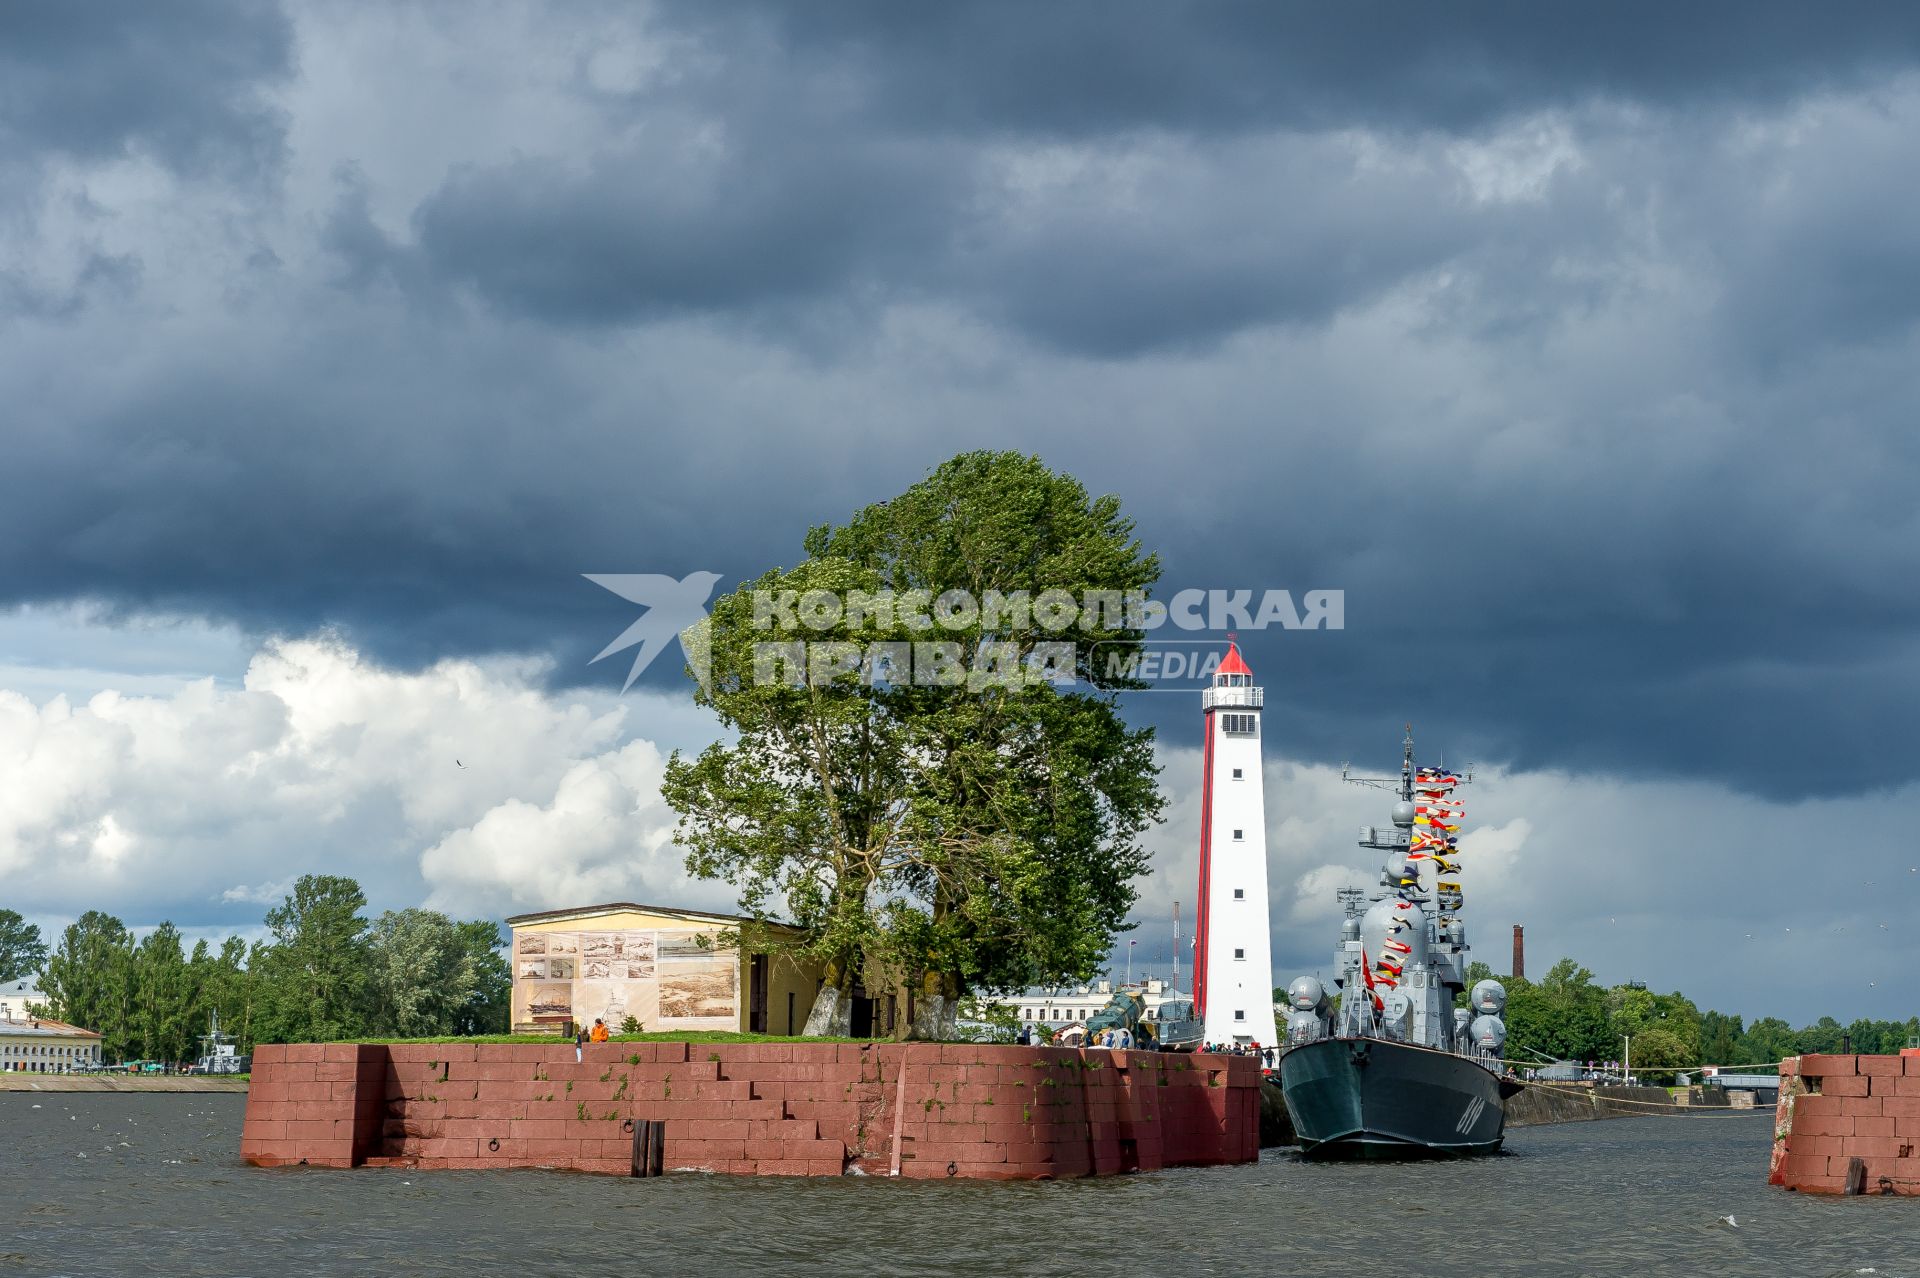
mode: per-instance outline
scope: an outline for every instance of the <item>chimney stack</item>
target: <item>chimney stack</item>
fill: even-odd
[[[1524,979],[1524,940],[1523,927],[1515,924],[1513,931],[1512,964],[1511,976],[1517,979]]]

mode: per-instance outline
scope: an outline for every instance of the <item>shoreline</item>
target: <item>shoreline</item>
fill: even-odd
[[[215,1076],[60,1075],[5,1072],[0,1074],[0,1093],[222,1093],[247,1094],[250,1085],[248,1080]]]

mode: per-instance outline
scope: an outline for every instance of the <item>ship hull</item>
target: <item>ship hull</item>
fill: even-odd
[[[1504,1137],[1504,1098],[1513,1088],[1487,1069],[1453,1054],[1372,1038],[1332,1038],[1291,1049],[1280,1060],[1282,1091],[1304,1156],[1313,1159],[1354,1158],[1398,1159],[1471,1156],[1498,1152]]]

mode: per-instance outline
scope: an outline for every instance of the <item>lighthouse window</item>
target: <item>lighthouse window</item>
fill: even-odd
[[[1245,952],[1244,948],[1235,948],[1233,952],[1233,956],[1235,960],[1244,960],[1245,956]]]
[[[1239,768],[1233,768],[1231,773],[1232,779],[1237,780],[1243,779],[1243,769]]]
[[[1238,900],[1245,900],[1245,890],[1242,888],[1235,888],[1233,891],[1233,899]]]
[[[1236,1009],[1234,1013],[1234,1017],[1235,1021],[1243,1021],[1246,1019],[1244,1010]]]
[[[1229,713],[1221,716],[1225,733],[1233,735],[1253,735],[1256,730],[1256,716],[1252,714],[1243,714]]]
[[[1232,836],[1235,841],[1239,841],[1243,840],[1243,829],[1235,828],[1232,833]]]

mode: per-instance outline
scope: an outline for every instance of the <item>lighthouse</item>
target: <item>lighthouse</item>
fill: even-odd
[[[1277,1044],[1278,1038],[1274,1013],[1260,735],[1263,695],[1234,643],[1202,695],[1205,726],[1199,886],[1199,923],[1195,943],[1195,1000],[1206,1044]]]

